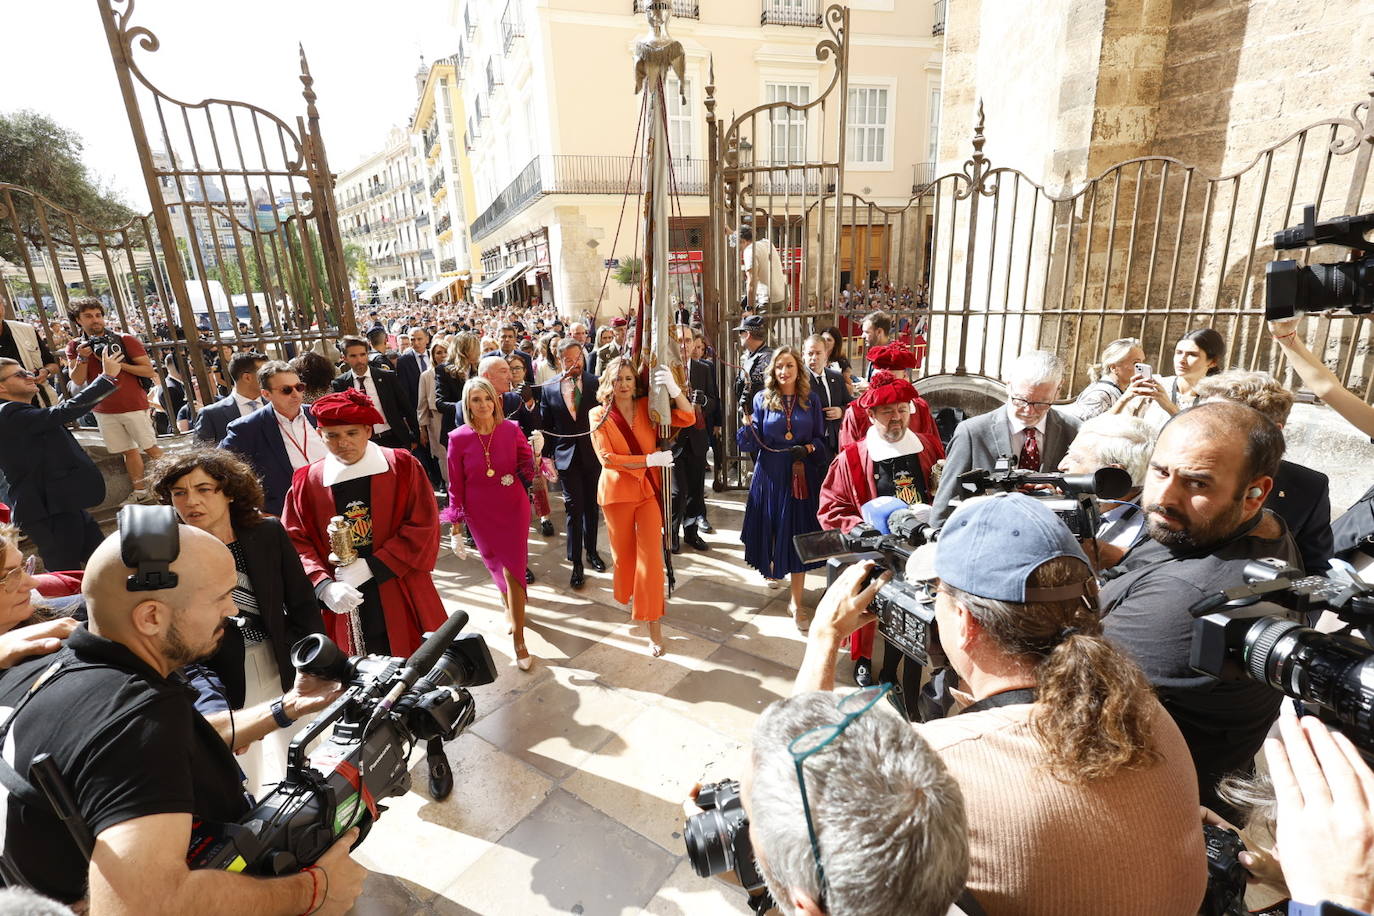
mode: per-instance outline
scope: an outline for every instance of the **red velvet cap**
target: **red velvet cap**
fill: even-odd
[[[907,403],[915,400],[918,396],[916,389],[908,380],[896,376],[886,370],[878,370],[871,377],[868,390],[858,399],[859,406],[864,409],[869,409],[886,404]]]
[[[903,344],[895,342],[870,348],[867,352],[867,359],[877,369],[895,370],[912,369],[916,367],[917,361],[914,353]]]
[[[376,408],[368,396],[355,388],[349,388],[339,392],[331,393],[320,398],[311,405],[311,412],[320,426],[361,425],[371,426],[385,422],[384,418]]]

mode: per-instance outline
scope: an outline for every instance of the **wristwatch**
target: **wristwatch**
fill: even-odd
[[[289,717],[284,709],[283,698],[279,698],[271,703],[271,710],[272,716],[277,725],[282,728],[286,728],[294,724],[295,720]]]

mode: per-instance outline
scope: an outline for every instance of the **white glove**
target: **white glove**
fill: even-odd
[[[673,456],[671,451],[665,450],[652,452],[645,456],[646,467],[657,467],[668,468],[673,466]]]
[[[360,558],[344,566],[335,569],[335,579],[347,584],[355,589],[359,589],[368,581],[373,578],[373,573],[365,559]]]
[[[654,377],[654,383],[665,387],[668,393],[671,398],[676,398],[681,394],[682,390],[676,381],[670,368],[666,367],[661,367],[655,370]]]
[[[327,607],[335,613],[346,614],[360,606],[363,600],[362,593],[356,588],[344,582],[338,581],[332,581],[324,587],[321,597]]]

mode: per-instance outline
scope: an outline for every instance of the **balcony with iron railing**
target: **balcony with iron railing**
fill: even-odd
[[[947,0],[934,0],[934,16],[932,28],[932,36],[941,36],[945,34],[945,29],[947,10]]]
[[[672,17],[677,18],[700,19],[699,0],[671,0]],[[632,12],[637,15],[642,15],[646,10],[649,0],[633,0],[632,7]]]
[[[503,84],[503,78],[500,67],[495,58],[489,58],[486,67],[486,77],[488,93],[494,95],[496,88]]]
[[[439,171],[435,176],[433,181],[429,184],[429,192],[431,197],[436,196],[445,183],[445,176],[443,171]]]
[[[456,262],[456,258],[452,257],[441,259],[439,265],[439,269],[441,273],[456,271],[457,267]]]
[[[434,228],[436,235],[441,235],[450,229],[452,224],[451,215],[445,214],[435,223]]]
[[[385,193],[390,189],[390,185],[384,182],[380,182],[369,186],[368,195],[369,199],[375,198]]]
[[[427,261],[431,261],[435,259],[435,253],[430,249],[422,248],[419,257],[422,262]]]
[[[643,162],[642,157],[577,155],[551,155],[534,158],[471,225],[471,237],[476,240],[493,231],[542,195],[555,193],[620,195],[643,193]],[[706,161],[702,159],[673,159],[669,185],[680,195],[698,196],[707,194],[707,176]]]
[[[762,0],[761,25],[771,25],[813,27],[821,27],[824,0]]]
[[[913,163],[912,195],[918,195],[935,180],[936,162]]]
[[[501,28],[503,43],[503,51],[508,54],[516,39],[525,36],[524,23],[518,6],[519,0],[509,0],[501,19]]]
[[[430,221],[430,217],[428,213],[421,213],[416,216],[414,220],[416,227],[423,227],[429,225]]]
[[[412,193],[417,195],[423,193],[425,189],[425,183],[421,178],[412,182],[411,187]]]

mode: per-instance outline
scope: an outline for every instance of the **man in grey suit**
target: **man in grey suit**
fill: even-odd
[[[1058,398],[1063,376],[1063,365],[1055,355],[1047,351],[1031,351],[1020,356],[1010,364],[1005,373],[1008,401],[1005,407],[965,421],[957,427],[947,449],[947,455],[932,513],[934,523],[941,524],[953,510],[950,503],[955,498],[958,476],[976,468],[991,470],[999,457],[1011,457],[1016,466],[1039,472],[1054,472],[1076,435],[1080,420],[1052,409],[1053,402]]]

